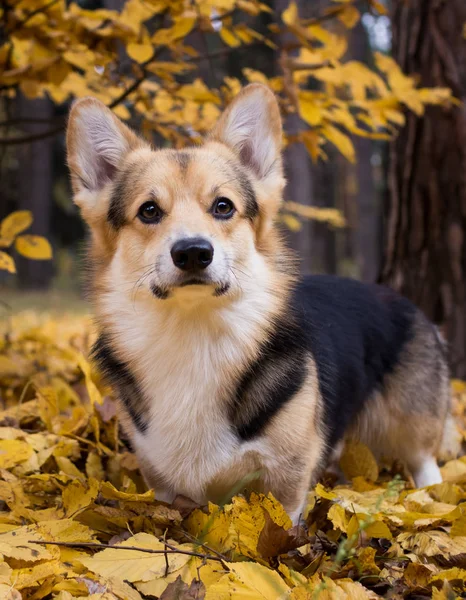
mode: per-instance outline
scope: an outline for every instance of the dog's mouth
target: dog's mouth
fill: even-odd
[[[180,283],[179,283],[177,287],[184,287],[196,285],[207,285],[212,284],[212,282],[204,279],[198,278],[190,278],[186,280],[185,280]]]
[[[230,282],[217,282],[196,277],[193,277],[182,281],[171,287],[163,287],[153,283],[151,286],[151,293],[158,299],[165,300],[171,296],[174,290],[181,288],[186,288],[192,286],[214,286],[213,297],[219,297],[224,296],[230,289]]]

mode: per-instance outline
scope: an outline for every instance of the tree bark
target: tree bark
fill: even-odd
[[[50,240],[51,229],[52,197],[52,172],[53,138],[46,138],[35,142],[18,146],[19,182],[18,209],[23,210],[31,210],[34,219],[31,229],[25,232],[44,236]],[[18,257],[17,262],[19,286],[24,289],[44,289],[49,286],[53,273],[52,262],[31,260]],[[53,115],[53,107],[49,99],[38,99],[30,100],[21,95],[18,98],[19,115],[26,118],[32,116],[42,119],[51,119]],[[31,123],[24,126],[25,134],[36,134],[46,129],[47,125]]]
[[[391,144],[389,172],[389,198],[384,241],[384,259],[380,280],[396,289],[416,303],[433,321],[440,325],[449,343],[452,370],[455,376],[466,378],[466,110],[463,105],[450,107],[429,107],[423,117],[407,114],[406,124],[397,139]],[[449,86],[458,99],[466,101],[466,41],[463,36],[463,27],[466,20],[466,0],[394,0],[392,4],[393,54],[404,72],[416,76],[421,86]]]
[[[370,139],[353,136],[353,142],[356,152],[357,164],[350,166],[348,176],[352,178],[353,185],[349,195],[353,210],[351,215],[355,216],[350,224],[353,256],[358,268],[359,277],[366,282],[374,282],[377,278],[381,263],[382,247],[380,236],[380,229],[382,216],[381,203],[375,185],[372,159],[374,152],[374,142]],[[360,21],[349,33],[349,52],[351,59],[367,64],[371,62],[372,57],[367,32]]]

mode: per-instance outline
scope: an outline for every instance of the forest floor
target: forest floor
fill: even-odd
[[[12,310],[0,323],[0,598],[9,600],[58,598],[64,600],[75,598],[138,600],[143,599],[274,600],[360,599],[381,597],[451,599],[464,596],[466,581],[466,457],[446,460],[442,467],[444,483],[416,490],[401,465],[392,465],[380,471],[368,449],[358,444],[347,449],[341,466],[351,484],[342,486],[325,479],[309,492],[305,527],[294,527],[281,506],[272,496],[253,495],[248,499],[238,496],[223,506],[199,506],[182,497],[171,506],[155,501],[153,492],[145,490],[135,458],[120,435],[112,392],[104,386],[85,358],[94,336],[90,317],[81,311],[71,313]],[[463,448],[466,434],[466,384],[453,380],[454,409]]]

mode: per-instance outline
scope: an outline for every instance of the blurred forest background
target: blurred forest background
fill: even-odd
[[[466,4],[463,0],[171,0],[0,0],[0,219],[17,210],[30,210],[35,218],[29,233],[45,236],[53,244],[53,261],[29,261],[12,251],[17,267],[16,276],[0,271],[0,299],[16,298],[20,289],[27,299],[31,290],[56,290],[65,297],[82,294],[80,277],[85,229],[72,202],[66,165],[64,130],[72,98],[94,94],[157,146],[195,144],[215,121],[224,106],[248,80],[268,83],[280,98],[286,134],[285,164],[288,182],[281,224],[292,246],[300,255],[302,272],[326,272],[386,283],[412,299],[442,328],[450,343],[453,372],[466,378],[466,111]]]

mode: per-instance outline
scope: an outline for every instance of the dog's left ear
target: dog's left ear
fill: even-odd
[[[211,133],[211,139],[225,144],[235,152],[242,163],[252,171],[258,179],[265,180],[274,176],[282,177],[281,147],[282,143],[282,126],[279,108],[275,96],[271,90],[262,84],[254,83],[245,87],[227,108]]]

